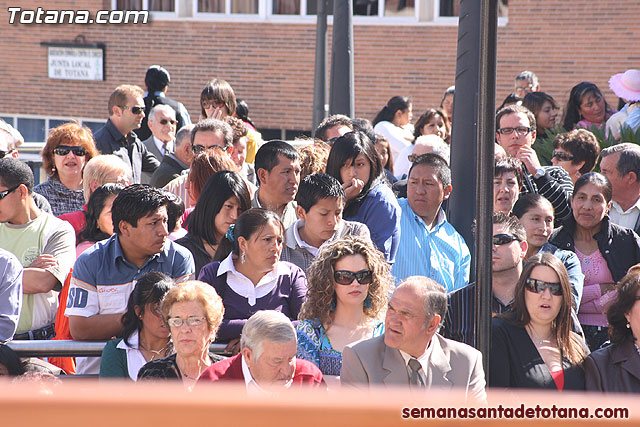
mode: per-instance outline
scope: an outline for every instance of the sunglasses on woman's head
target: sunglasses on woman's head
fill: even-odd
[[[355,278],[359,284],[368,284],[372,283],[372,274],[373,274],[371,270],[363,270],[356,272],[345,270],[338,270],[334,272],[334,280],[337,284],[346,285],[350,285]]]
[[[562,286],[560,282],[546,282],[541,280],[530,278],[525,279],[525,286],[529,291],[541,294],[548,288],[552,295],[558,296],[562,296]]]
[[[56,148],[53,151],[54,154],[62,156],[65,156],[69,154],[69,152],[73,152],[74,154],[75,155],[81,157],[86,155],[86,151],[83,147],[79,146],[71,146],[61,145]]]

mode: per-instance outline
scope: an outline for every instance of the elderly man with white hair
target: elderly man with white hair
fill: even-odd
[[[443,158],[448,165],[450,162],[450,147],[443,139],[436,135],[422,135],[415,140],[414,144],[406,148],[399,157],[398,164],[394,165],[394,170],[399,180],[392,185],[393,191],[397,198],[407,198],[407,183],[409,170],[416,159],[422,155],[431,153],[436,154]]]
[[[166,104],[159,104],[152,108],[149,114],[148,125],[151,132],[151,136],[142,142],[146,147],[148,151],[156,157],[161,162],[164,156],[174,151],[174,141],[176,134],[177,123],[175,110],[170,106]],[[153,172],[144,172],[142,176],[142,183],[149,184]]]
[[[309,387],[326,387],[320,370],[313,363],[300,359],[296,359],[297,349],[297,337],[296,332],[289,318],[280,312],[272,310],[263,310],[256,313],[250,317],[243,328],[241,338],[241,352],[235,356],[215,363],[205,370],[201,375],[198,383],[221,381],[244,381],[249,392],[269,392],[280,391],[295,385]]]

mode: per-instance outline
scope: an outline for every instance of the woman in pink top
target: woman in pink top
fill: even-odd
[[[569,131],[575,128],[580,127],[589,130],[594,126],[602,129],[606,122],[616,110],[610,108],[603,96],[600,90],[594,83],[586,82],[581,82],[573,87],[570,93],[570,96],[565,108],[565,114],[563,124],[565,129]]]
[[[628,269],[640,261],[640,237],[632,230],[611,223],[607,215],[612,195],[611,183],[601,174],[592,172],[582,176],[576,181],[572,198],[573,216],[568,219],[563,226],[554,231],[550,239],[551,243],[561,248],[575,252],[580,261],[583,274],[585,275],[583,293],[578,315],[584,331],[587,343],[592,351],[598,349],[608,338],[607,330],[606,309],[615,296],[615,283],[625,275]]]

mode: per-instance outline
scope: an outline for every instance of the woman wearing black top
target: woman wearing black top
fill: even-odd
[[[489,386],[511,388],[538,388],[562,390],[584,390],[584,373],[581,366],[588,350],[579,336],[571,331],[571,309],[572,299],[568,275],[561,261],[551,254],[543,253],[532,257],[526,265],[516,286],[512,310],[493,319],[491,349]]]

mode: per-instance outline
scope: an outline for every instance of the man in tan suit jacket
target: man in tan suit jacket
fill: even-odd
[[[348,386],[366,388],[373,384],[388,386],[410,386],[413,390],[420,389],[465,390],[467,399],[478,402],[486,402],[485,381],[481,352],[467,345],[444,338],[437,333],[446,312],[447,300],[445,289],[434,281],[423,276],[413,276],[404,280],[397,288],[390,301],[385,321],[385,335],[347,346],[343,352],[343,361],[341,373],[341,384]]]

